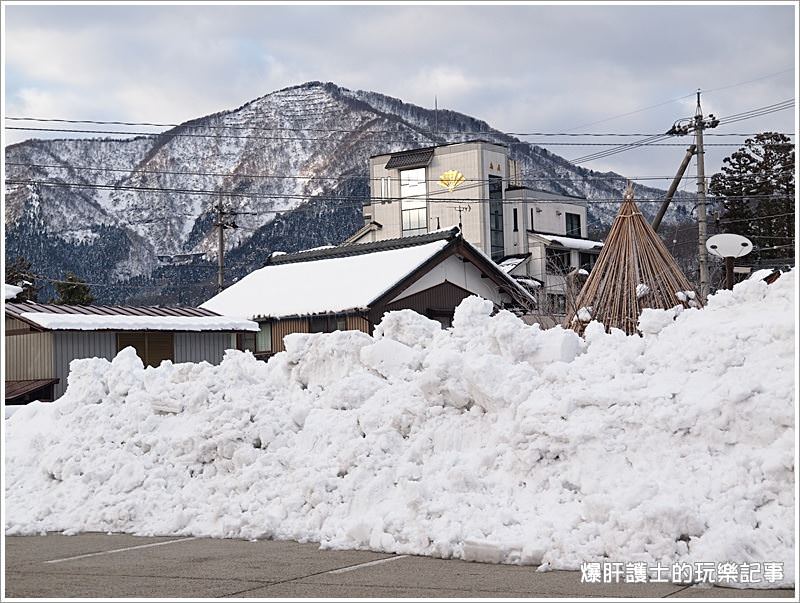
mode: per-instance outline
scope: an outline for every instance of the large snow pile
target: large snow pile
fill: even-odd
[[[750,280],[712,297],[704,310],[649,312],[641,319],[645,337],[606,334],[598,323],[588,324],[584,342],[570,330],[530,328],[506,311],[491,316],[491,303],[471,297],[458,307],[452,330],[406,310],[388,315],[372,337],[359,332],[288,336],[285,351],[264,364],[245,353],[229,351],[221,365],[183,364],[144,369],[131,349],[124,350],[111,362],[99,358],[73,362],[67,393],[56,404],[31,404],[6,421],[6,533],[29,534],[47,530],[310,540],[332,548],[368,548],[379,551],[493,560],[576,569],[582,561],[784,561],[787,581],[793,583],[794,341],[794,272],[771,284]]]

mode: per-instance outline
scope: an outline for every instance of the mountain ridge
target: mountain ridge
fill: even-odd
[[[609,225],[618,207],[611,203],[592,203],[592,199],[621,198],[625,177],[611,173],[598,173],[572,164],[560,156],[491,128],[487,122],[450,110],[433,111],[377,92],[345,89],[333,83],[313,81],[271,92],[234,108],[195,118],[152,136],[134,136],[124,139],[32,139],[5,147],[8,180],[46,182],[58,185],[6,184],[6,257],[11,260],[18,255],[28,258],[44,278],[59,279],[68,269],[97,284],[95,295],[99,302],[200,303],[214,292],[216,247],[213,206],[220,195],[236,212],[237,229],[226,230],[227,282],[261,265],[271,250],[294,251],[307,247],[339,243],[362,224],[360,200],[368,197],[368,156],[410,148],[482,138],[508,145],[525,179],[541,178],[544,189],[588,198],[591,223],[598,227]],[[636,185],[637,195],[661,196],[662,190]],[[190,256],[189,262],[163,259]],[[585,180],[590,175],[607,179]]]

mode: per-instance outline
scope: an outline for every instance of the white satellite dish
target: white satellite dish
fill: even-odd
[[[709,238],[706,243],[706,247],[710,253],[716,256],[724,258],[726,257],[735,258],[741,257],[746,255],[752,251],[752,244],[750,240],[743,236],[735,234],[726,233],[715,235]]]

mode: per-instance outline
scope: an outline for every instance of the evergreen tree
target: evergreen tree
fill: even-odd
[[[744,146],[723,160],[722,170],[711,178],[709,190],[723,206],[720,225],[723,231],[742,235],[751,239],[759,259],[794,258],[794,244],[795,182],[794,178],[795,162],[794,146],[788,137],[780,133],[766,132],[747,139]]]
[[[39,289],[35,284],[35,280],[32,274],[31,263],[26,259],[22,257],[17,257],[14,261],[6,264],[5,273],[5,283],[8,284],[22,287],[23,291],[17,295],[13,301],[18,302],[26,301],[37,302],[38,298]]]
[[[54,287],[58,297],[53,303],[63,305],[90,305],[94,300],[89,286],[72,272],[68,272],[63,282],[55,283]]]

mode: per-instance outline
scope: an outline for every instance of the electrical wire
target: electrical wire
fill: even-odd
[[[58,182],[38,180],[20,180],[6,179],[6,185],[28,185],[81,188],[107,190],[136,191],[162,193],[177,193],[191,195],[203,195],[231,197],[277,199],[320,200],[340,201],[347,200],[359,200],[363,203],[368,201],[372,204],[388,203],[412,199],[425,199],[430,202],[451,203],[480,203],[501,202],[505,204],[513,204],[524,201],[533,201],[537,203],[564,202],[535,199],[502,199],[496,200],[484,197],[471,198],[467,197],[435,199],[429,198],[435,194],[445,194],[449,191],[441,191],[413,196],[402,197],[368,198],[353,195],[331,196],[292,193],[282,194],[248,193],[202,189],[171,188],[161,187],[141,187],[124,185],[66,182]],[[738,198],[749,199],[766,198],[776,200],[786,200],[772,195],[743,195],[725,197],[732,199]],[[622,198],[614,197],[586,199],[590,203],[620,203]],[[637,202],[663,202],[663,197],[637,198]],[[673,199],[673,203],[678,202],[695,203],[695,199]]]

